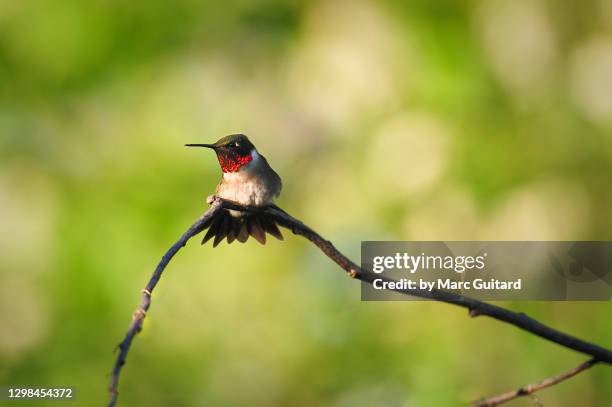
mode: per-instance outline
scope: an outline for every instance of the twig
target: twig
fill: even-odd
[[[215,197],[208,201],[212,207],[190,227],[162,258],[145,289],[140,307],[136,311],[125,337],[118,347],[120,351],[113,369],[110,388],[111,397],[108,406],[113,407],[117,400],[119,375],[124,364],[134,336],[141,330],[143,321],[150,304],[151,294],[169,261],[187,242],[192,237],[203,231],[207,222],[220,210],[229,209],[245,212],[264,212],[273,217],[280,226],[290,229],[293,233],[304,237],[313,243],[328,257],[341,267],[351,277],[371,285],[376,278],[390,282],[394,280],[365,271],[337,250],[331,242],[324,239],[316,232],[275,205],[263,208],[247,207]],[[570,349],[589,355],[593,357],[588,366],[581,369],[566,377],[562,377],[554,382],[548,383],[545,379],[546,385],[532,388],[530,393],[555,384],[574,375],[598,362],[612,363],[612,351],[595,344],[582,340],[547,326],[521,313],[517,313],[504,308],[450,292],[439,290],[430,291],[414,289],[395,290],[402,294],[420,297],[447,303],[466,308],[472,317],[483,315],[511,324],[519,328]]]
[[[612,364],[612,351],[595,344],[585,341],[545,325],[523,313],[514,312],[501,307],[458,294],[441,290],[397,289],[396,292],[407,295],[430,299],[455,305],[468,309],[470,316],[474,317],[484,315],[512,325],[560,345],[591,356],[602,362]],[[272,215],[281,226],[291,229],[293,233],[303,236],[320,248],[327,256],[335,262],[352,277],[367,283],[372,284],[375,279],[381,279],[388,282],[394,282],[394,280],[386,278],[380,275],[363,270],[335,248],[331,242],[324,239],[317,233],[301,222],[275,206],[265,210],[268,214]],[[239,205],[231,204],[224,200],[224,206],[238,211]]]
[[[588,369],[597,363],[598,363],[597,359],[592,358],[569,370],[560,374],[545,379],[537,383],[523,386],[521,388],[474,402],[474,407],[491,407],[499,405],[517,398],[531,395],[536,392],[564,381]]]
[[[144,319],[150,306],[152,293],[158,282],[165,268],[173,257],[187,242],[192,237],[198,234],[204,230],[204,225],[218,212],[222,209],[222,202],[218,200],[214,200],[210,207],[180,238],[164,255],[159,263],[144,290],[140,306],[134,313],[129,327],[123,340],[118,346],[119,353],[112,371],[110,387],[110,399],[108,405],[110,407],[116,405],[118,394],[118,387],[121,370],[126,360],[132,341],[137,333],[141,331]]]

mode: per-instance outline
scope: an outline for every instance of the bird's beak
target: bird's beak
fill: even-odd
[[[216,146],[212,144],[185,144],[185,146],[192,147],[204,147],[214,149],[216,149]]]

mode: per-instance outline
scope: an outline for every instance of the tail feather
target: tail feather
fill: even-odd
[[[207,232],[202,240],[201,244],[203,245],[214,236],[217,234],[220,223],[222,222],[225,215],[225,211],[222,211],[214,217],[211,221]]]
[[[239,232],[240,228],[240,224],[234,217],[230,216],[229,215],[230,225],[227,235],[227,243],[230,244],[235,240]]]
[[[246,222],[242,218],[240,225],[240,227],[239,232],[237,236],[237,240],[241,243],[242,243],[246,242],[249,236],[249,234]]]
[[[215,247],[227,236],[230,229],[230,222],[229,215],[226,214],[226,216],[223,216],[221,221],[217,232],[213,243],[213,248]]]
[[[263,245],[266,243],[266,239],[265,232],[260,223],[257,216],[253,216],[246,220],[248,228],[250,235],[254,237],[257,241]]]
[[[262,215],[259,219],[264,230],[271,235],[275,237],[279,240],[283,240],[283,237],[276,223],[273,219],[266,215]]]
[[[265,213],[245,214],[240,217],[235,217],[231,215],[229,211],[224,210],[219,213],[204,226],[208,228],[201,244],[204,244],[214,237],[213,244],[214,248],[226,238],[229,244],[236,240],[242,243],[246,242],[250,236],[263,245],[266,243],[266,233],[271,235],[280,240],[284,239],[274,219]]]

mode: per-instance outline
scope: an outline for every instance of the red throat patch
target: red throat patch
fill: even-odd
[[[242,156],[232,156],[226,155],[228,156],[219,155],[218,159],[223,172],[227,173],[228,172],[236,172],[242,167],[246,165],[254,159],[251,154]]]

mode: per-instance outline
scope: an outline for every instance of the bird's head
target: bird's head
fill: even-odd
[[[219,163],[223,172],[236,172],[253,160],[253,152],[255,151],[255,147],[244,134],[233,134],[222,138],[213,144],[186,144],[186,146],[193,147],[204,147],[213,149],[216,152]]]

